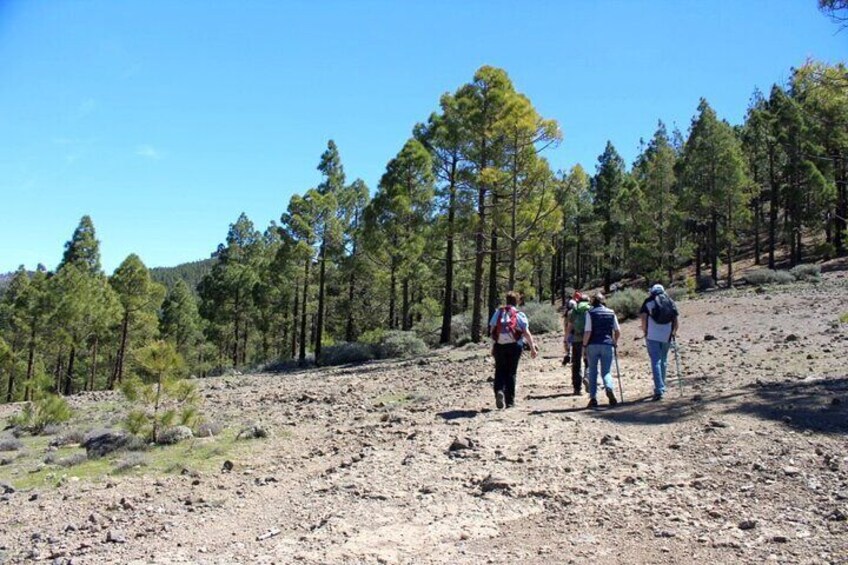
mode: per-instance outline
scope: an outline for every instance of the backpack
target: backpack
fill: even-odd
[[[665,294],[663,293],[655,296],[653,299],[655,306],[650,312],[651,318],[658,324],[667,324],[672,322],[677,317],[678,313],[677,308],[673,300]]]
[[[581,301],[574,309],[571,315],[575,335],[582,337],[585,327],[585,315],[591,308],[591,304],[587,301]]]
[[[506,306],[498,309],[497,323],[492,329],[492,338],[495,342],[499,342],[499,336],[503,333],[509,332],[516,342],[520,339],[523,334],[522,330],[518,328],[518,312],[513,306]]]

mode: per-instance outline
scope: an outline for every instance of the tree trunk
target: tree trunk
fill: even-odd
[[[28,345],[27,369],[24,394],[23,400],[30,401],[32,381],[34,370],[34,360],[36,333],[36,325],[32,323],[30,338]]]
[[[768,242],[768,268],[774,270],[775,266],[776,231],[778,216],[778,189],[776,181],[774,157],[774,147],[769,147],[768,153],[769,169],[769,180],[770,192],[769,199],[770,207],[769,211]]]
[[[306,331],[307,320],[306,319],[307,302],[308,294],[307,296],[310,262],[311,264],[311,257],[306,259],[304,271],[304,283],[303,288],[301,310],[300,345],[298,358],[301,363],[305,362],[307,338]]]
[[[475,238],[475,252],[474,273],[472,293],[472,308],[471,337],[473,342],[478,343],[482,340],[482,311],[483,289],[483,270],[485,250],[485,236],[484,234],[486,217],[485,206],[486,189],[481,185],[478,190],[478,200],[477,223]]]
[[[396,271],[395,260],[392,258],[390,268],[390,286],[389,309],[389,328],[393,330],[397,329],[396,318]]]
[[[439,344],[444,344],[449,343],[451,339],[451,327],[453,308],[452,300],[454,280],[454,237],[456,206],[456,188],[454,179],[456,167],[454,162],[451,171],[451,178],[449,188],[449,196],[447,226],[447,242],[445,256],[445,280],[444,295],[442,307],[442,321]]]
[[[319,293],[318,296],[318,305],[315,350],[315,355],[316,363],[320,362],[321,344],[323,337],[325,290],[326,245],[326,235],[320,247]]]
[[[107,387],[109,390],[113,390],[116,383],[122,382],[123,366],[128,333],[128,324],[129,312],[125,310],[121,326],[121,339],[120,339],[118,352],[115,361],[114,369]]]
[[[499,264],[499,245],[496,222],[496,217],[499,198],[497,192],[493,190],[492,195],[492,213],[490,219],[491,224],[489,258],[489,263],[488,298],[486,314],[487,316],[497,308],[499,303],[498,296],[498,285],[497,281]],[[511,286],[508,290],[512,290]]]
[[[75,347],[73,344],[71,347],[66,375],[64,383],[64,387],[63,394],[67,396],[71,395],[73,391],[73,373],[75,358]]]
[[[93,391],[95,386],[95,379],[97,367],[98,350],[99,342],[99,338],[95,336],[92,346],[91,357],[92,355],[92,363],[90,371],[89,380],[87,390]]]
[[[299,296],[300,298],[298,282],[296,280],[293,299],[293,304],[291,320],[290,342],[291,359],[295,359],[297,356],[297,347],[298,343],[297,336],[298,332],[299,306]]]
[[[405,276],[402,282],[402,322],[401,324],[402,330],[407,331],[411,329],[410,304],[409,276]]]
[[[714,281],[718,282],[718,221],[717,214],[714,210],[711,215],[711,219],[709,228],[710,230],[710,258],[711,264],[710,263],[711,275]]]

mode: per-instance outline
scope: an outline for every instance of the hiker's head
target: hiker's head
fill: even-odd
[[[660,284],[656,284],[651,287],[650,292],[651,296],[656,296],[664,293],[665,291],[664,287]]]
[[[592,301],[593,306],[598,307],[596,306],[601,306],[605,304],[605,297],[603,293],[599,292],[593,296]]]
[[[577,302],[576,304],[575,300],[571,299],[567,302],[567,310],[571,310],[576,307]]]
[[[575,291],[572,298],[576,303],[584,300],[588,298],[587,297],[579,291]]]
[[[518,292],[513,290],[506,293],[506,304],[510,306],[517,306],[519,302],[520,296]]]

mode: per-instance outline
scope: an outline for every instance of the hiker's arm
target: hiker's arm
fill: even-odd
[[[641,323],[641,327],[643,335],[643,338],[647,336],[647,314],[645,313],[641,313],[640,315]]]
[[[678,326],[679,326],[678,322],[678,318],[679,317],[675,316],[672,323],[671,339],[673,340],[675,337],[678,330]]]
[[[528,327],[524,332],[524,336],[527,341],[528,345],[530,348],[531,358],[535,358],[537,354],[537,348],[534,342],[533,336]]]
[[[565,349],[568,349],[568,337],[571,333],[573,330],[573,324],[570,320],[566,323],[565,327],[563,340],[563,344]]]
[[[614,329],[613,336],[614,346],[617,346],[617,344],[620,338],[621,333],[620,330],[616,329],[615,331]]]

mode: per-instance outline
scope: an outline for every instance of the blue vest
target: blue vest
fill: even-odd
[[[593,344],[614,345],[613,336],[615,315],[613,311],[605,307],[597,307],[592,309],[588,312],[591,319],[592,329],[589,344]]]

